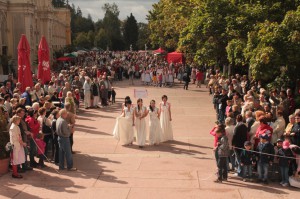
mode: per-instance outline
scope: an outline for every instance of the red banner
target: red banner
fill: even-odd
[[[41,39],[38,50],[38,61],[39,59],[38,68],[38,79],[41,79],[44,85],[47,81],[48,83],[51,79],[51,75],[49,57],[49,49],[48,44],[45,37],[43,36]]]
[[[30,55],[30,46],[27,39],[25,35],[23,34],[18,45],[18,82],[22,83],[21,84],[21,91],[24,92],[27,86],[28,87],[33,87],[32,74],[31,70]]]

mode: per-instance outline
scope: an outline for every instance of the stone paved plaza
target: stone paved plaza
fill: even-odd
[[[74,148],[76,152],[74,156],[74,166],[78,168],[77,172],[64,171],[59,174],[52,168],[58,168],[47,162],[48,167],[42,170],[38,169],[23,174],[24,178],[20,180],[12,179],[10,173],[0,178],[0,198],[36,199],[41,198],[72,198],[131,199],[139,198],[148,199],[163,199],[230,198],[295,198],[300,196],[299,190],[292,188],[283,188],[274,182],[267,186],[260,184],[243,182],[239,179],[230,175],[229,181],[222,184],[214,184],[216,167],[212,151],[213,138],[209,133],[215,122],[215,114],[206,88],[196,89],[193,84],[187,92],[178,83],[172,88],[159,88],[147,87],[148,98],[144,100],[144,105],[148,105],[151,99],[155,99],[158,103],[163,94],[167,95],[172,106],[174,141],[151,147],[140,149],[136,146],[123,147],[112,136],[115,119],[121,112],[121,105],[125,96],[129,95],[136,105],[133,89],[138,87],[143,88],[137,80],[134,87],[126,81],[115,83],[117,95],[117,103],[105,109],[99,109],[81,110],[77,120]]]

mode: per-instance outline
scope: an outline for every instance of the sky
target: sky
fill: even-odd
[[[158,2],[160,0],[69,0],[69,4],[74,4],[76,8],[79,6],[84,16],[91,15],[93,20],[96,21],[103,18],[104,17],[104,13],[102,9],[100,8],[106,3],[115,3],[118,5],[120,12],[120,16],[118,17],[122,20],[126,19],[130,14],[131,13],[132,13],[138,22],[147,22],[146,18],[146,14],[147,16],[149,10],[151,10],[153,4]]]

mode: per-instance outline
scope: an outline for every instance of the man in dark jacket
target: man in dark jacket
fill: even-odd
[[[274,150],[274,146],[268,141],[269,137],[267,134],[262,134],[260,137],[260,142],[257,147],[257,149],[258,155],[257,153],[258,162],[257,169],[259,178],[259,182],[264,182],[266,185],[268,182],[268,175],[269,165],[272,165],[273,163],[275,151]]]
[[[26,87],[26,88],[25,92],[21,95],[21,97],[26,99],[25,106],[32,106],[32,100],[30,92],[31,92],[31,88],[30,87]]]
[[[292,143],[300,147],[300,112],[298,112],[295,117],[295,123],[291,131]]]
[[[247,111],[245,114],[246,121],[248,132],[249,133],[251,128],[255,121],[255,119],[253,117],[253,112],[251,111]]]
[[[91,89],[93,97],[93,107],[95,108],[99,108],[98,103],[99,105],[100,95],[100,88],[99,83],[97,79],[98,78],[94,78],[94,80],[91,86]]]
[[[243,147],[244,149],[244,144],[247,140],[248,129],[246,125],[242,122],[243,120],[243,119],[242,115],[237,115],[236,120],[237,123],[235,128],[234,129],[232,141],[232,146],[238,148],[234,148],[235,155],[238,168],[237,171],[238,176],[242,177],[241,159],[240,161],[241,154],[240,156],[241,150]]]
[[[229,99],[227,94],[227,90],[223,88],[222,91],[221,96],[220,94],[220,98],[218,102],[219,106],[218,109],[219,107],[219,123],[224,123],[225,119],[225,115],[227,103],[228,98]]]
[[[190,81],[190,77],[188,73],[184,73],[183,78],[184,83],[185,81],[184,88],[186,90],[188,90],[189,83]]]

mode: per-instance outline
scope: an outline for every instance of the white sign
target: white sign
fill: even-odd
[[[147,98],[148,97],[148,93],[146,89],[134,89],[134,97],[137,98]]]

